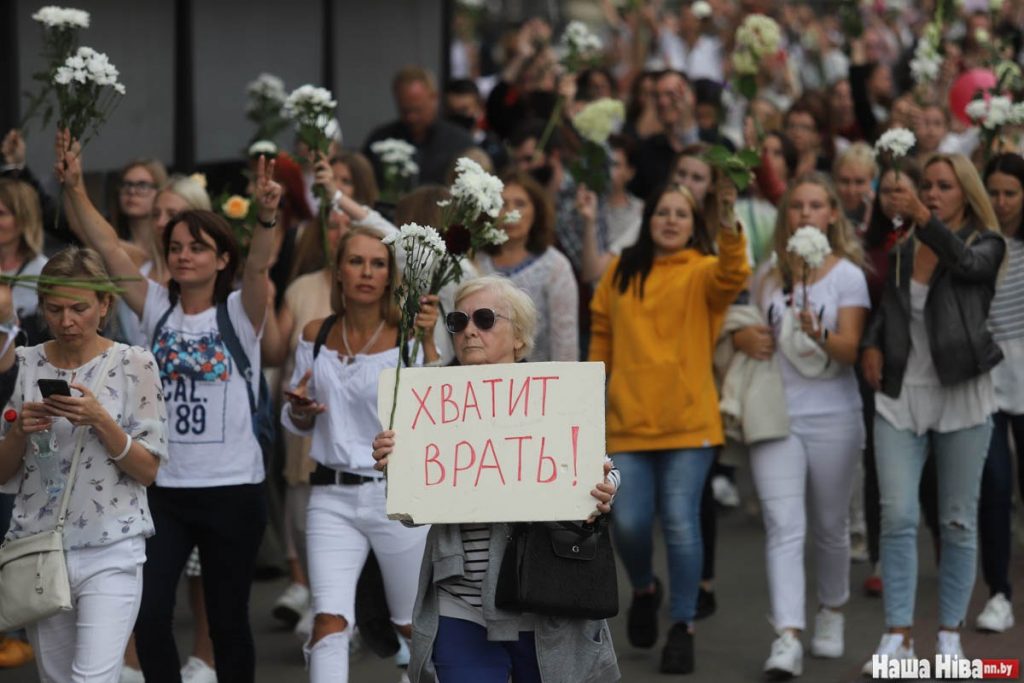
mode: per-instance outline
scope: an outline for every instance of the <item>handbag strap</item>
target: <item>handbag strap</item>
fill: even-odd
[[[79,431],[66,485],[64,491],[55,529],[62,533],[72,490],[74,485],[80,456],[84,447],[84,439],[89,428],[77,427]],[[94,382],[91,391],[95,395],[106,374],[114,354],[113,344],[106,352],[106,357]]]

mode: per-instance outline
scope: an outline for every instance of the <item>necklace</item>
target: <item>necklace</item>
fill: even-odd
[[[347,318],[342,317],[342,341],[347,355],[346,364],[352,364],[356,355],[361,355],[366,353],[377,341],[385,325],[386,320],[381,320],[376,329],[364,346],[356,353],[353,353],[349,342],[347,330]]]

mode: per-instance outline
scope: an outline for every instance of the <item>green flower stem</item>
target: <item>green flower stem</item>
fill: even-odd
[[[404,324],[400,329],[399,346],[399,357],[396,369],[392,406],[388,426],[388,431],[393,430],[394,426],[397,406],[400,377],[400,372],[403,362],[403,356],[405,351],[406,335]]]
[[[541,136],[537,143],[534,154],[534,160],[538,159],[543,152],[550,139],[555,127],[559,122],[565,103],[564,97],[560,94],[557,99],[554,107]]]

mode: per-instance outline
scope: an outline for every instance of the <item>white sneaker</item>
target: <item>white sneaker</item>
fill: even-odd
[[[850,540],[850,558],[852,563],[863,563],[868,562],[870,558],[867,543],[866,536],[860,532],[851,533]]]
[[[286,623],[291,627],[295,626],[301,618],[305,610],[309,607],[310,597],[310,591],[307,587],[297,583],[291,583],[282,593],[275,602],[272,612],[274,617]]]
[[[790,631],[784,631],[772,644],[770,654],[764,665],[764,672],[776,678],[799,676],[802,674],[802,668],[803,650],[802,645],[798,638]]]
[[[314,617],[313,612],[311,608],[306,608],[302,613],[294,628],[294,633],[301,643],[305,644],[309,639],[312,633]]]
[[[895,660],[914,659],[915,657],[912,638],[908,646],[904,646],[903,634],[894,633],[885,633],[882,637],[879,645],[876,649],[874,655],[883,656],[888,656],[890,660]],[[872,661],[870,658],[862,669],[862,673],[866,676],[871,676],[873,670]]]
[[[733,508],[738,507],[740,503],[740,499],[737,488],[728,478],[723,475],[718,475],[712,478],[712,490],[713,496],[717,503],[725,507]]]
[[[182,683],[217,683],[217,678],[215,670],[209,666],[202,660],[194,656],[190,656],[186,664],[181,670]]]
[[[998,593],[988,600],[983,610],[977,617],[976,625],[979,630],[1001,633],[1010,629],[1015,625],[1011,604],[1004,594]]]
[[[817,613],[815,620],[815,627],[813,637],[811,641],[811,654],[816,657],[829,658],[842,658],[844,651],[844,615],[839,612],[822,607]]]
[[[959,632],[955,632],[940,630],[938,633],[936,647],[936,655],[949,655],[955,658],[964,658],[964,652],[962,648]]]
[[[144,683],[145,679],[141,671],[125,664],[122,668],[119,680],[119,683]]]

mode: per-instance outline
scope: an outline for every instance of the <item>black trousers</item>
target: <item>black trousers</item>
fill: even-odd
[[[198,546],[202,570],[202,579],[218,682],[223,683],[252,683],[255,675],[255,647],[249,621],[249,598],[257,554],[267,521],[264,486],[260,484],[202,488],[178,488],[150,487],[148,496],[156,534],[147,541],[142,601],[135,629],[137,652],[147,683],[181,683],[179,656],[173,633],[173,618],[178,582],[192,548]]]

